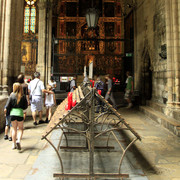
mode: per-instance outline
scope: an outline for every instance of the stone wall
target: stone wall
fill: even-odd
[[[1,97],[0,98],[0,133],[4,131],[5,125],[4,109],[5,103],[6,105],[7,98]]]
[[[147,0],[138,0],[135,9],[134,19],[135,37],[135,64],[134,70],[135,74],[135,89],[140,90],[142,93],[143,98],[147,97],[147,93],[151,91],[151,97],[148,98],[164,103],[164,98],[168,97],[167,96],[167,60],[164,53],[163,48],[166,48],[166,30],[165,9],[165,5],[164,0],[155,0],[151,1]]]

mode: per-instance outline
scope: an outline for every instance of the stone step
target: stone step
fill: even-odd
[[[169,111],[167,105],[164,104],[151,101],[147,101],[147,106],[151,107],[152,109],[156,109],[155,110],[164,114],[167,114],[167,110],[168,110],[169,116],[180,122],[180,110],[176,109],[171,109],[171,111]]]
[[[151,101],[146,101],[146,105],[152,108],[152,109],[156,109],[155,110],[164,114],[165,114],[166,105],[164,104]]]
[[[150,118],[160,124],[167,129],[173,133],[178,136],[180,136],[180,122],[173,118],[165,116],[164,114],[160,112],[155,110],[152,108],[148,106],[140,106],[139,109],[143,112]]]

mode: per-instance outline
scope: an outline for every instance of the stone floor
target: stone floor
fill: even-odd
[[[138,132],[142,139],[142,141],[137,141],[133,147],[129,151],[125,160],[125,164],[124,164],[121,172],[130,173],[130,177],[127,179],[136,180],[180,180],[180,139],[168,131],[152,120],[147,118],[135,108],[129,109],[123,108],[119,108],[119,111],[127,122]],[[41,136],[44,129],[47,124],[43,124],[36,126],[33,125],[31,118],[28,118],[25,123],[24,133],[22,143],[22,151],[11,150],[11,142],[3,139],[4,133],[0,134],[0,180],[23,180],[21,179],[30,180],[49,180],[53,179],[53,172],[60,172],[59,165],[55,152],[49,144],[47,144],[45,140],[41,140]],[[112,170],[116,167],[115,160],[118,152],[109,152],[113,154],[109,155],[99,152],[96,160],[98,165],[98,160],[103,161],[104,155],[108,157],[109,166],[104,166],[103,168]],[[84,168],[78,169],[78,164],[72,164],[67,158],[72,154],[64,151],[62,152],[67,159],[65,162],[67,169],[82,172]],[[73,152],[73,156],[76,159],[81,153],[81,165],[87,164],[85,160],[84,162],[82,158],[86,157],[86,152]],[[52,141],[57,142],[57,134],[59,130],[55,130],[51,135]],[[124,134],[127,138],[131,138],[129,133]]]

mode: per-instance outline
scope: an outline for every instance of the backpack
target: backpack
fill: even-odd
[[[66,92],[70,92],[70,87],[71,81],[68,81],[67,84],[66,88]]]

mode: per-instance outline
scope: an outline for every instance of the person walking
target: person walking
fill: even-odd
[[[6,119],[5,132],[4,136],[4,140],[10,139],[8,140],[11,141],[12,141],[12,126],[10,116],[10,111],[6,109],[8,108],[5,106],[4,109],[4,115]],[[9,132],[9,137],[8,134],[8,130]]]
[[[24,121],[23,114],[23,110],[24,110],[28,107],[28,103],[25,95],[23,95],[22,91],[22,87],[20,83],[14,83],[13,86],[13,91],[7,101],[6,106],[5,106],[7,111],[10,111],[10,117],[12,125],[12,141],[13,139],[12,149],[17,149],[21,150],[21,141],[23,133],[23,125]],[[18,129],[18,136],[17,133],[17,127]]]
[[[56,82],[53,77],[52,75],[48,83],[51,87],[52,85],[52,90],[55,94],[55,89],[57,86]]]
[[[97,78],[95,85],[95,89],[100,90],[100,96],[101,94],[104,98],[105,94],[104,87],[104,82],[100,79],[102,78],[98,77]],[[104,104],[99,98],[97,98],[98,104],[97,108],[96,109],[96,113],[99,113],[100,106],[101,107],[101,111],[104,112],[104,106],[103,108]]]
[[[17,78],[17,82],[19,82],[21,84],[22,88],[23,95],[25,95],[27,99],[28,103],[29,106],[30,104],[29,96],[28,89],[28,84],[25,83],[24,78],[24,74],[20,74]],[[28,109],[24,110],[23,114],[24,112],[24,116],[23,116],[25,121],[26,118],[27,110]]]
[[[38,111],[39,117],[39,124],[44,123],[44,121],[42,119],[42,111],[43,101],[42,97],[43,93],[47,93],[51,94],[54,92],[46,90],[43,83],[40,79],[40,74],[39,72],[35,72],[34,75],[34,79],[31,81],[30,82],[28,86],[29,92],[32,98],[31,103],[31,108],[33,120],[34,121],[33,123],[34,125],[38,125],[38,123],[36,117],[36,111]]]
[[[117,106],[115,101],[114,98],[112,90],[112,79],[111,79],[109,74],[108,73],[105,77],[105,78],[107,81],[107,91],[105,97],[105,98],[108,102],[109,98],[113,104],[113,106],[116,110],[117,108]]]
[[[125,100],[129,103],[128,104],[127,108],[131,108],[133,106],[131,98],[132,98],[133,90],[133,76],[132,78],[131,73],[132,72],[128,71],[126,73],[127,78],[126,81],[125,98],[124,96]]]
[[[76,76],[74,76],[70,83],[70,92],[73,92],[76,88],[77,87],[76,84]]]
[[[52,107],[56,105],[56,103],[55,94],[54,94],[52,86],[48,85],[47,84],[47,89],[48,91],[52,91],[53,92],[52,94],[46,93],[45,94],[44,101],[44,105],[46,108],[46,121],[44,122],[48,123],[50,122],[52,115]]]

